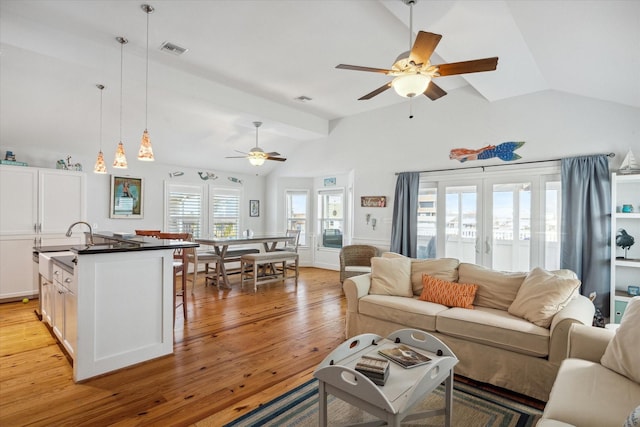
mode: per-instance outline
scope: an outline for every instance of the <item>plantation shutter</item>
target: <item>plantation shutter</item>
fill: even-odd
[[[215,237],[238,237],[239,233],[240,211],[240,204],[241,194],[239,190],[214,188],[212,189],[211,204],[213,230]]]
[[[192,186],[169,184],[167,194],[167,221],[166,228],[168,232],[185,233],[191,233],[195,239],[201,236],[202,226],[202,187],[198,186]]]

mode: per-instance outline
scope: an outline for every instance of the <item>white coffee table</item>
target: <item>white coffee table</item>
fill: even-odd
[[[375,416],[380,420],[365,425],[387,425],[399,427],[401,422],[441,415],[445,415],[445,426],[449,427],[451,422],[452,395],[453,389],[453,368],[459,362],[452,351],[443,343],[433,336],[423,331],[412,329],[401,329],[384,338],[375,334],[363,334],[347,340],[327,356],[315,370],[314,375],[319,381],[319,410],[320,426],[327,426],[327,395],[330,394]],[[391,363],[389,376],[384,386],[377,386],[365,376],[355,370],[355,364],[362,355],[377,355],[380,349],[395,346],[397,342],[405,344],[430,357],[432,361],[427,364],[407,369],[393,362]],[[445,399],[443,408],[417,413],[410,413],[413,406],[421,401],[444,381],[445,383]]]

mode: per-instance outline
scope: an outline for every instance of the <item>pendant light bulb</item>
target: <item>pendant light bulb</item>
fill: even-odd
[[[102,128],[103,106],[103,91],[105,86],[101,84],[97,84],[96,86],[100,91],[100,128],[99,139],[100,143],[99,147],[99,152],[97,156],[96,162],[94,166],[94,173],[101,174],[106,174],[107,172],[106,165],[104,161],[104,158],[102,150]]]
[[[123,51],[124,45],[129,42],[126,38],[122,37],[117,37],[116,39],[121,45],[121,56],[120,79],[120,140],[118,144],[113,165],[114,168],[124,169],[128,168],[128,164],[126,158],[124,147],[122,140],[122,122],[123,114],[122,116],[123,94]]]
[[[138,160],[145,161],[154,161],[154,156],[150,138],[147,128],[148,116],[148,83],[149,61],[149,15],[154,11],[153,7],[147,4],[144,4],[140,6],[147,16],[146,35],[146,75],[145,98],[145,129],[142,136],[141,143],[138,154]]]

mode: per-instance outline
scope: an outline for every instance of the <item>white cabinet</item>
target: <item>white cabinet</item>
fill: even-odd
[[[77,330],[77,297],[74,291],[75,289],[74,275],[66,271],[57,265],[54,265],[53,275],[54,279],[53,286],[53,301],[52,330],[57,337],[73,359],[76,344]]]
[[[86,219],[86,178],[84,173],[71,171],[0,165],[0,252],[0,300],[30,297],[38,294],[38,283],[32,278],[32,246],[67,245],[80,243],[82,235],[77,233],[71,238],[66,238],[64,234],[69,226],[74,222]]]
[[[627,292],[628,286],[640,286],[640,174],[630,175],[618,175],[614,173],[612,177],[611,264],[611,322],[619,324],[627,303],[631,297]],[[622,230],[635,239],[635,244],[626,251],[616,245],[616,239],[619,234],[623,234]]]

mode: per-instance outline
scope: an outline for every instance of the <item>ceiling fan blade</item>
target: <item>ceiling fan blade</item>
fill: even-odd
[[[489,71],[497,69],[498,57],[488,58],[452,63],[437,65],[439,75],[444,76]]]
[[[280,156],[280,153],[276,152],[268,152],[270,153],[265,153],[268,157],[271,156]]]
[[[358,100],[366,100],[370,99],[379,94],[383,92],[391,87],[391,82],[389,82],[384,85],[373,91],[359,98]]]
[[[392,70],[377,68],[367,67],[352,65],[343,64],[339,64],[334,68],[342,69],[359,71],[376,72],[386,74],[393,72]]]
[[[287,160],[286,158],[278,157],[267,157],[266,160],[270,160],[279,161],[283,162]]]
[[[446,95],[448,93],[447,92],[437,85],[432,81],[431,81],[428,86],[424,93],[424,95],[431,99],[433,101],[434,101],[441,97]]]
[[[238,150],[233,150],[236,152],[242,154],[247,155],[250,153],[240,151]]]
[[[226,156],[228,157],[224,157],[227,158],[247,158],[247,156]]]
[[[416,64],[426,64],[429,60],[431,56],[442,37],[442,35],[423,31],[419,31],[410,53],[409,59]]]

